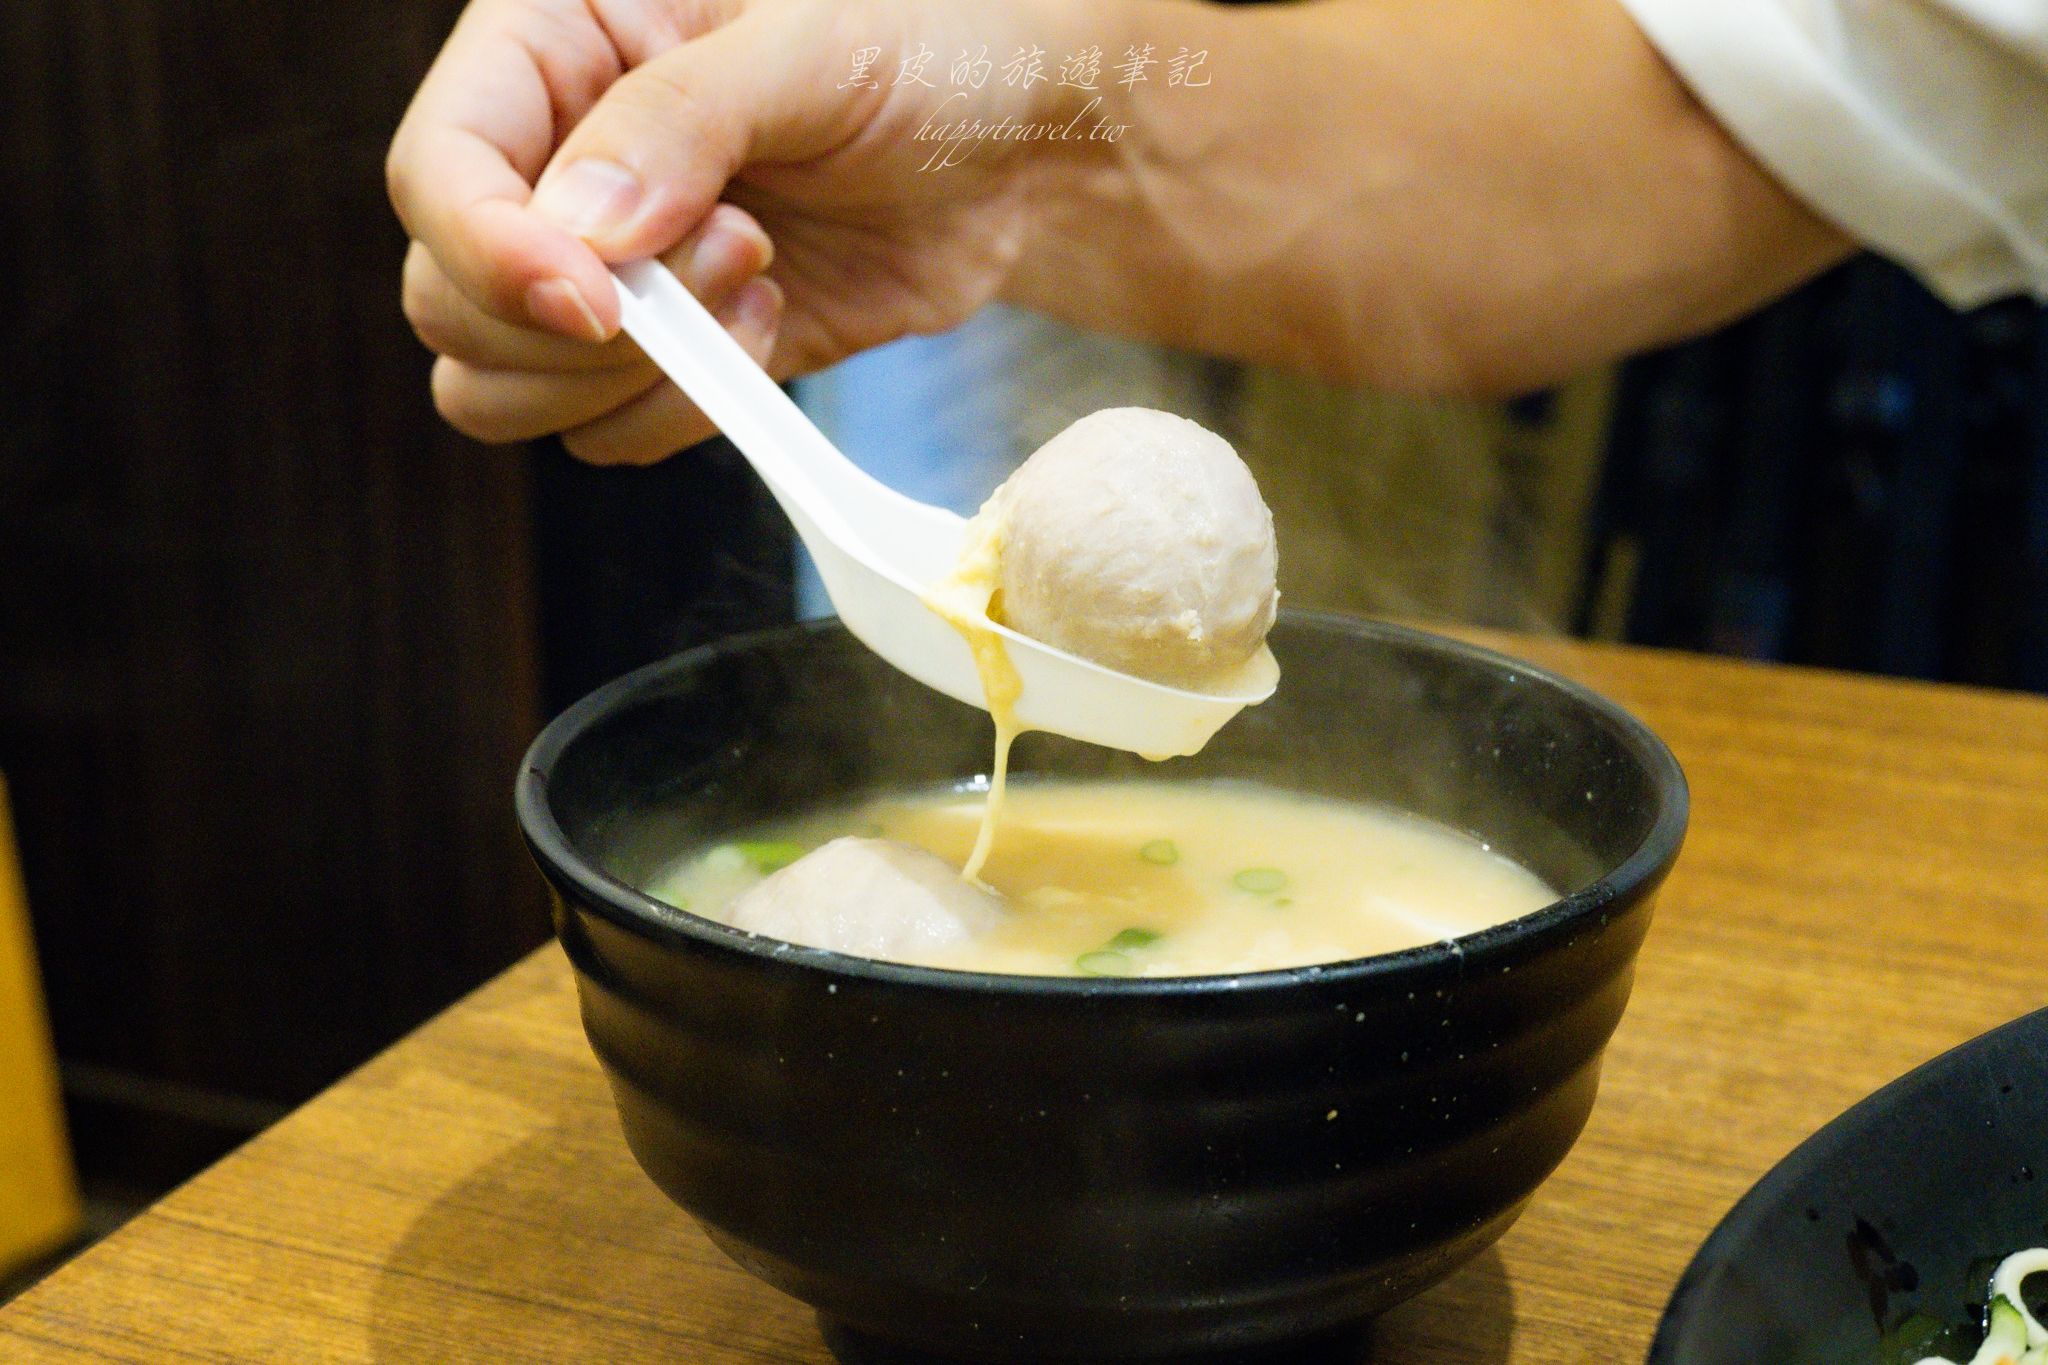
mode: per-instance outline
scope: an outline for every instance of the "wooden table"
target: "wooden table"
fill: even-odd
[[[1920,1061],[2048,999],[2048,701],[1615,648],[1515,639],[1507,647],[1587,681],[1633,707],[1672,744],[1694,784],[1693,829],[1643,954],[1635,998],[1609,1053],[1600,1104],[1578,1148],[1499,1247],[1380,1324],[1370,1358],[1391,1363],[1640,1361],[1667,1293],[1695,1247],[1736,1197],[1792,1145],[1851,1102]],[[579,1028],[567,967],[551,948],[494,981],[0,1312],[0,1361],[693,1362],[825,1362],[809,1312],[731,1266],[633,1166]]]

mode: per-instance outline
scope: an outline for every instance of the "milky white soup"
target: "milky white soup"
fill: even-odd
[[[906,959],[944,968],[1035,975],[1174,976],[1239,973],[1351,959],[1447,940],[1521,916],[1556,899],[1554,891],[1526,869],[1464,836],[1416,817],[1376,807],[1295,795],[1248,783],[1029,780],[1012,785],[1002,829],[981,878],[1009,899],[1008,911],[992,930]],[[833,838],[848,835],[883,837],[924,848],[959,867],[974,845],[985,799],[979,790],[896,794],[796,820],[761,826],[740,839],[689,854],[649,881],[648,894],[702,916],[722,920],[730,903],[771,873]]]

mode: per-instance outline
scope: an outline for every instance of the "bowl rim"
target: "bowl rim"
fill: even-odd
[[[1668,1365],[1683,1347],[1698,1315],[1693,1304],[1713,1276],[1739,1262],[1739,1253],[1758,1230],[1825,1169],[1840,1162],[1845,1149],[1861,1141],[1869,1130],[1900,1121],[1928,1091],[1939,1091],[1982,1054],[1999,1052],[2019,1039],[2022,1046],[2048,1042],[2048,1007],[2041,1007],[1959,1042],[1889,1081],[1833,1116],[1767,1169],[1730,1207],[1695,1251],[1666,1300],[1646,1355],[1646,1365]]]
[[[1230,975],[1155,977],[1061,977],[982,972],[885,961],[783,942],[672,907],[595,867],[572,846],[548,800],[549,775],[564,753],[600,720],[665,685],[673,674],[726,656],[806,636],[852,636],[835,617],[726,636],[638,668],[592,691],[545,725],[522,759],[513,794],[519,827],[541,872],[555,887],[618,928],[669,946],[713,948],[836,977],[1009,996],[1133,997],[1239,995],[1289,987],[1305,981],[1346,983],[1451,970],[1460,976],[1504,958],[1514,959],[1551,937],[1568,936],[1618,900],[1651,892],[1676,860],[1686,829],[1691,797],[1683,771],[1665,743],[1631,712],[1582,684],[1502,652],[1419,628],[1336,613],[1283,609],[1279,619],[1289,625],[1434,650],[1480,668],[1553,688],[1609,725],[1647,774],[1660,808],[1637,847],[1602,877],[1523,916],[1460,937],[1373,956]]]

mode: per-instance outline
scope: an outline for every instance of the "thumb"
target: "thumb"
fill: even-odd
[[[732,22],[639,66],[614,83],[565,139],[539,181],[529,207],[536,213],[587,242],[608,263],[655,257],[681,240],[718,201],[727,182],[748,162],[759,159],[796,160],[824,153],[851,136],[864,116],[857,100],[834,88],[816,25],[809,34],[792,33],[783,18],[793,7],[755,5]]]

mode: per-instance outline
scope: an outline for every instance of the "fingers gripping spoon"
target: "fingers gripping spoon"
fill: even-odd
[[[963,637],[924,602],[925,592],[953,572],[967,523],[957,514],[907,498],[859,469],[830,441],[666,268],[651,260],[615,267],[624,330],[674,383],[717,425],[760,475],[812,554],[834,607],[851,633],[893,666],[950,697],[986,709],[971,649]],[[1128,676],[993,623],[1023,687],[1015,707],[1017,725],[1160,758],[1194,753],[1240,709],[1270,696],[1278,673],[1263,651],[1238,688],[1224,695],[1190,691]]]

